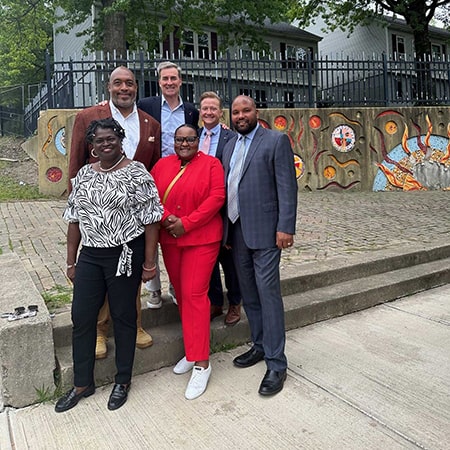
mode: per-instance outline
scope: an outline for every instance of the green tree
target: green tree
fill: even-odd
[[[7,86],[30,83],[42,80],[45,72],[44,55],[46,50],[51,49],[52,37],[52,25],[54,17],[54,11],[52,5],[40,0],[0,0],[0,86]]]
[[[82,33],[89,36],[87,50],[102,50],[124,56],[127,47],[132,50],[152,49],[171,32],[181,33],[185,30],[202,31],[206,25],[214,27],[224,41],[223,48],[233,44],[240,44],[245,40],[255,49],[264,49],[264,20],[276,23],[287,19],[286,13],[291,0],[260,0],[256,2],[243,2],[239,0],[103,0],[54,0],[64,11],[59,18],[67,22],[61,29],[66,31],[83,22],[92,12],[92,6],[96,4],[97,10],[94,25]]]

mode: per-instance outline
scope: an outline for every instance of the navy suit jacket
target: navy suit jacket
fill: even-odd
[[[139,108],[154,118],[161,124],[161,106],[162,96],[152,96],[140,99],[137,103],[138,108]],[[185,123],[195,126],[198,130],[199,112],[192,103],[183,102],[185,115]]]
[[[221,127],[219,136],[219,140],[217,146],[216,153],[215,157],[222,161],[223,149],[227,142],[235,136],[236,136],[236,133],[230,129],[225,129]],[[199,129],[198,134],[200,138],[202,134],[204,129],[203,127]]]
[[[274,247],[276,243],[276,232],[284,232],[290,234],[295,234],[297,203],[297,184],[294,163],[294,155],[287,135],[276,131],[267,129],[260,126],[256,132],[247,153],[243,168],[238,190],[240,210],[240,221],[244,240],[247,247],[251,249],[261,249]],[[237,136],[227,142],[223,150],[222,162],[224,167],[227,180],[230,168],[230,160],[233,153],[237,138]],[[227,215],[224,216],[224,243],[227,243],[229,223]]]

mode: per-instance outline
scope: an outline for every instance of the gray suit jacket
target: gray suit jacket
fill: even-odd
[[[295,173],[293,152],[288,138],[285,134],[264,128],[260,126],[256,132],[248,151],[244,164],[238,191],[239,198],[241,227],[247,248],[256,249],[270,248],[276,246],[276,232],[281,231],[290,234],[295,234],[297,203],[297,183]],[[222,161],[224,166],[226,180],[229,173],[231,157],[237,140],[237,135],[224,146]],[[229,222],[226,214],[224,220],[224,243],[227,243]]]

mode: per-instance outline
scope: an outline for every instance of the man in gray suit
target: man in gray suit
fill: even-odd
[[[231,246],[233,257],[237,271],[245,311],[249,321],[253,345],[250,350],[235,358],[233,362],[236,367],[249,367],[264,359],[268,367],[258,391],[261,395],[274,395],[282,390],[287,374],[287,359],[285,353],[285,333],[284,310],[281,296],[279,267],[281,250],[292,246],[295,231],[297,204],[297,184],[295,175],[294,158],[288,137],[282,133],[264,128],[258,124],[258,112],[253,98],[241,95],[232,102],[231,120],[238,135],[226,144],[222,157],[227,183],[227,204],[224,222],[224,243]]]

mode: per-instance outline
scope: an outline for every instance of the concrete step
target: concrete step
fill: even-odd
[[[285,305],[286,329],[292,329],[364,309],[405,296],[445,284],[450,282],[450,255],[445,251],[428,251],[403,254],[403,260],[397,255],[385,255],[381,258],[365,261],[355,265],[355,261],[340,261],[339,265],[333,264],[327,269],[323,268],[314,275],[315,268],[309,267],[311,280],[304,275],[299,276],[292,285],[292,278],[283,282],[285,292],[297,284],[297,291],[283,296]],[[152,324],[144,327],[152,334],[154,342],[153,346],[145,350],[136,349],[134,374],[144,373],[174,364],[184,355],[179,319],[173,320],[173,312],[177,308],[166,300],[161,310],[145,310],[146,321]],[[215,319],[211,325],[211,351],[223,350],[228,345],[238,345],[247,342],[250,335],[248,322],[244,313],[242,319],[235,327],[224,327],[222,318]],[[97,361],[95,377],[98,385],[110,383],[115,372],[114,357],[114,342],[111,338],[108,343],[109,352],[107,358]],[[56,346],[56,352],[62,383],[66,387],[71,385],[73,375],[70,345]],[[405,260],[410,265],[405,267]]]

